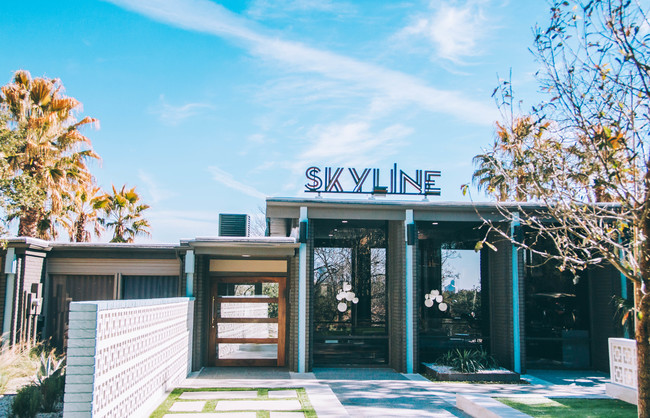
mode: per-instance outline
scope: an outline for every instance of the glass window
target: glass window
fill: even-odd
[[[342,220],[335,221],[325,220],[314,220],[313,280],[314,328],[314,361],[315,365],[336,364],[382,364],[387,361],[388,345],[386,322],[386,265],[387,261],[386,236],[387,222]]]
[[[483,291],[481,269],[481,253],[474,251],[474,247],[479,238],[478,225],[457,223],[418,223],[419,236],[418,271],[419,282],[418,309],[420,318],[419,325],[419,353],[422,361],[433,361],[450,349],[483,347],[487,337],[487,313],[483,302],[488,295]]]
[[[567,271],[561,272],[553,261],[545,261],[527,251],[525,255],[526,271],[525,294],[526,359],[528,368],[590,368],[589,315],[588,280],[577,278]]]

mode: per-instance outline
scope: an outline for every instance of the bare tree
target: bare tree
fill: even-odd
[[[510,82],[505,80],[495,91],[504,115],[504,122],[497,123],[496,138],[492,147],[474,159],[478,166],[473,179],[497,200],[511,202],[498,204],[505,220],[520,223],[527,232],[526,240],[514,240],[507,229],[489,223],[490,232],[512,240],[520,247],[557,262],[560,269],[578,273],[590,266],[610,263],[636,285],[636,335],[638,355],[638,416],[650,416],[650,273],[650,164],[648,150],[650,130],[650,75],[649,24],[646,13],[637,2],[625,0],[596,0],[585,3],[554,0],[551,5],[549,26],[536,29],[533,51],[541,66],[538,77],[541,89],[548,93],[548,100],[535,106],[529,114],[516,113]]]

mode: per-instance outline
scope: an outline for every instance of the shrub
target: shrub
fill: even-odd
[[[40,389],[42,396],[42,410],[45,412],[54,412],[59,404],[63,402],[64,389],[65,383],[65,373],[60,372],[51,375],[40,382]]]
[[[498,367],[496,360],[490,355],[482,349],[463,350],[457,349],[448,351],[436,360],[436,364],[448,366],[462,373],[475,373],[480,370],[490,369]]]
[[[17,393],[14,399],[12,406],[11,416],[17,418],[33,418],[40,411],[43,396],[39,387],[34,385],[29,385],[21,388]]]
[[[8,372],[6,370],[2,369],[1,371],[0,369],[0,395],[4,394],[7,388],[7,386],[9,382],[10,376]]]
[[[37,372],[37,380],[40,384],[47,378],[56,374],[61,374],[65,367],[65,357],[57,357],[55,352],[56,351],[52,350],[47,353],[47,356],[43,351],[40,355],[40,361],[39,366]]]
[[[30,355],[30,347],[25,344],[19,344],[14,346],[2,348],[0,351],[0,394],[3,394],[7,390],[14,390],[18,389],[18,385],[31,378],[35,375],[38,368],[38,359]]]

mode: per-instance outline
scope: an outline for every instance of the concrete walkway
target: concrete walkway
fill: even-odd
[[[477,384],[432,382],[417,374],[412,375],[400,374],[391,369],[375,368],[371,369],[341,368],[314,369],[313,373],[298,374],[279,368],[204,368],[199,374],[187,379],[179,387],[199,388],[216,387],[224,388],[261,387],[273,388],[304,387],[319,417],[349,416],[368,417],[402,416],[415,417],[469,417],[455,405],[457,394],[466,394],[474,398],[534,396],[597,398],[607,398],[604,385],[609,376],[596,372],[552,371],[533,371],[523,376],[530,384],[515,385],[511,384]]]

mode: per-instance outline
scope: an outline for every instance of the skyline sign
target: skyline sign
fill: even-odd
[[[311,166],[304,172],[308,181],[305,185],[305,192],[312,193],[356,193],[380,195],[411,195],[440,196],[441,190],[436,184],[436,179],[441,176],[441,172],[436,170],[416,170],[412,176],[399,169],[396,162],[388,172],[375,168],[365,168],[361,170],[354,168],[332,167],[326,167],[322,170],[319,166]]]

